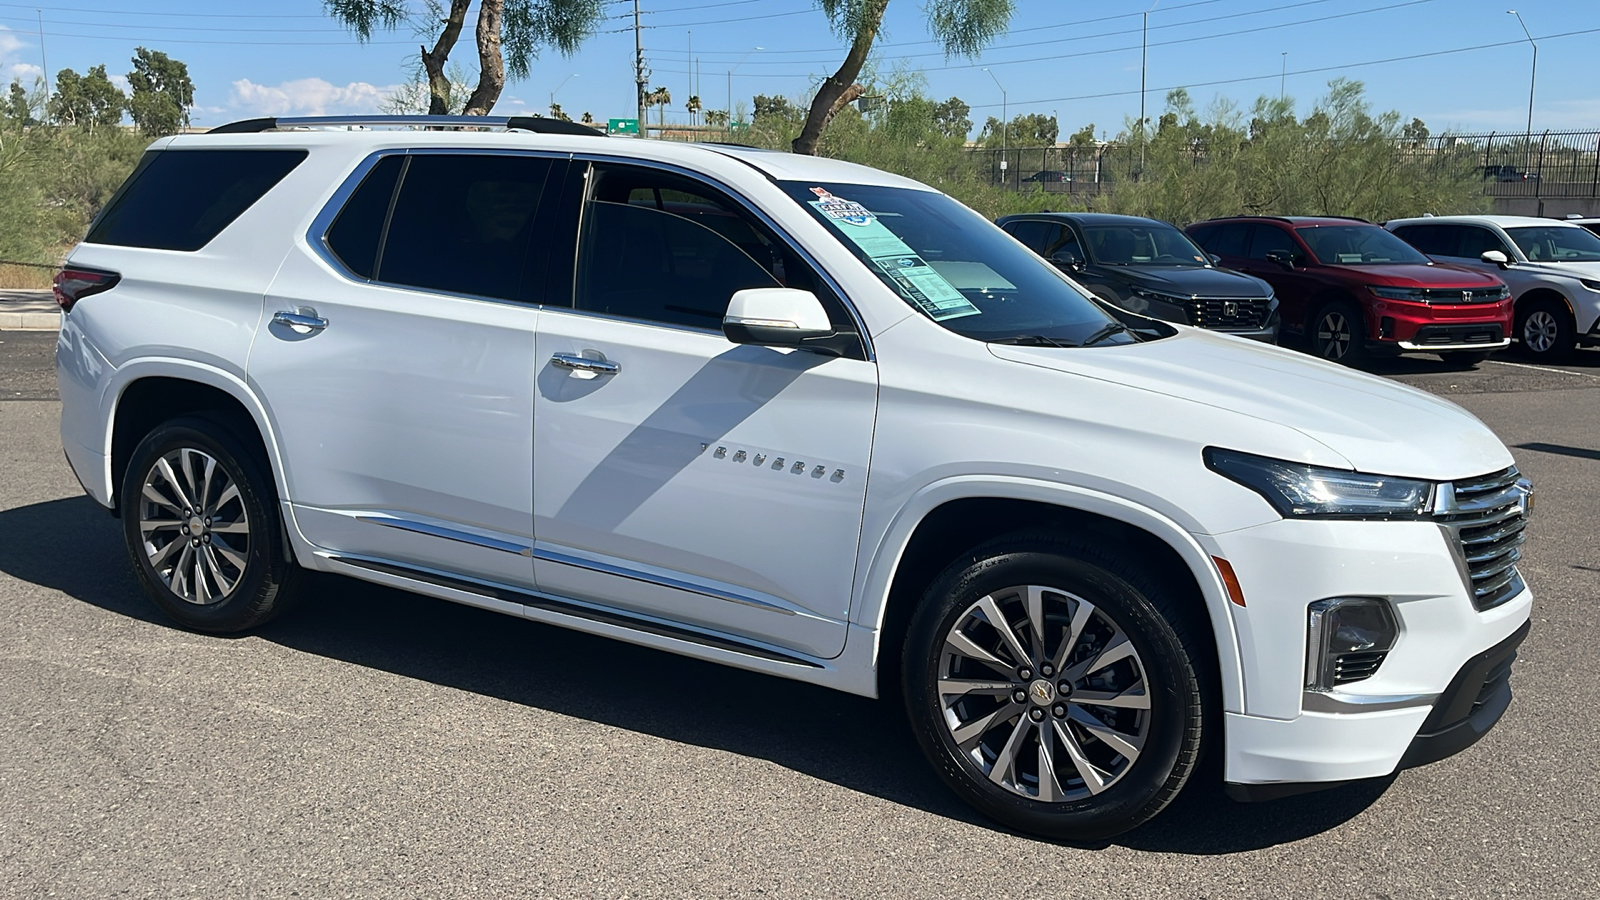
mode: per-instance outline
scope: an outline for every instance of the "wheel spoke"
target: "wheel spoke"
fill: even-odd
[[[242,572],[247,561],[244,556],[226,544],[213,537],[210,547]]]
[[[1010,682],[1000,681],[985,681],[949,678],[939,680],[939,692],[941,696],[994,695],[1005,695],[1019,689],[1017,685]]]
[[[1009,676],[1013,674],[1014,668],[974,642],[958,629],[953,629],[946,638],[946,648],[962,656],[975,660]]]
[[[1018,785],[1019,781],[1015,774],[1016,766],[1022,743],[1032,724],[1025,714],[1019,718],[1010,736],[998,755],[988,774],[989,779],[994,783],[1004,785],[1008,777],[1012,785]]]
[[[1068,710],[1068,719],[1077,723],[1107,745],[1113,750],[1127,759],[1130,764],[1138,758],[1142,748],[1129,741],[1127,736],[1112,729],[1099,719],[1080,707],[1069,703]]]
[[[193,504],[186,493],[178,478],[165,458],[157,459],[157,467],[161,474],[173,491],[180,504],[189,509],[193,510]]]
[[[1032,636],[1032,659],[1040,662],[1048,658],[1045,643],[1044,620],[1044,598],[1045,588],[1037,585],[1030,585],[1024,589],[1024,603]]]
[[[147,536],[158,531],[170,529],[181,529],[184,523],[178,521],[168,520],[160,520],[145,518],[141,518],[140,523],[141,533]]]
[[[205,576],[205,565],[204,552],[197,547],[192,554],[193,586],[197,602],[202,604],[209,603],[211,599],[210,587]]]
[[[209,510],[207,503],[210,493],[214,472],[216,468],[216,460],[206,454],[204,458],[204,465],[202,483],[200,488],[199,505],[202,510]]]
[[[204,495],[200,490],[199,481],[194,473],[193,462],[196,451],[187,447],[179,451],[179,468],[184,479],[185,494],[193,500],[192,506],[197,512],[203,508],[204,500]]]
[[[234,522],[219,524],[214,521],[210,529],[211,533],[238,534],[248,534],[249,530],[247,519],[242,518]]]
[[[152,484],[148,482],[142,487],[142,496],[149,501],[179,517],[183,515],[183,510],[170,499],[164,495]]]
[[[1115,693],[1089,690],[1077,690],[1071,696],[1071,703],[1095,706],[1136,709],[1150,709],[1150,699],[1142,681],[1120,692]]]
[[[223,573],[217,561],[215,550],[215,545],[208,544],[202,546],[201,550],[204,557],[207,568],[216,584],[219,592],[224,595],[231,591],[233,584]]]
[[[1058,802],[1064,793],[1055,772],[1054,755],[1054,740],[1055,730],[1052,724],[1039,726],[1037,756],[1039,786],[1038,799],[1044,802]]]
[[[170,581],[170,586],[173,592],[183,599],[189,599],[192,592],[187,583],[190,569],[190,563],[193,547],[186,541],[181,541],[183,546],[178,559],[174,564]]]
[[[1072,651],[1076,646],[1082,635],[1084,629],[1095,611],[1095,607],[1087,601],[1080,598],[1075,598],[1076,606],[1069,628],[1068,635],[1053,661],[1055,667],[1058,671],[1062,670]]]
[[[1062,676],[1064,679],[1075,682],[1089,675],[1123,659],[1136,657],[1135,649],[1126,636],[1119,633],[1116,638],[1103,647],[1098,654],[1076,665]]]
[[[215,502],[208,511],[213,516],[231,501],[240,497],[238,486],[230,481],[221,493]]]
[[[151,567],[159,572],[161,566],[177,551],[187,545],[187,541],[180,536],[170,541],[158,551],[152,548],[148,550]],[[150,546],[147,541],[146,547]]]
[[[1108,777],[1089,761],[1075,738],[1063,722],[1056,720],[1053,724],[1056,737],[1060,739],[1063,747],[1090,794],[1095,795],[1106,789]]]
[[[1031,661],[1029,655],[1022,645],[1017,635],[991,595],[986,595],[975,603],[976,608],[996,631],[1001,633],[1009,650],[1015,655],[1017,665],[1026,665]]]
[[[1019,704],[1009,703],[992,712],[953,729],[952,734],[957,744],[964,751],[969,751],[994,726],[1009,720],[1010,716],[1018,713],[1021,708]]]

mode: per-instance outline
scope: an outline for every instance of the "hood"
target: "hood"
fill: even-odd
[[[1600,262],[1589,261],[1581,262],[1528,261],[1530,262],[1514,264],[1516,269],[1544,274],[1563,275],[1569,277],[1588,279],[1600,279]]]
[[[1476,418],[1455,404],[1422,391],[1289,350],[1182,326],[1174,337],[1138,344],[1069,349],[990,345],[991,352],[1001,359],[1115,383],[1246,415],[1292,428],[1347,459],[1353,469],[1370,473],[1448,481],[1485,474],[1510,466],[1513,458],[1502,442]],[[1229,448],[1253,453],[1249,445]]]
[[[1460,289],[1494,287],[1502,283],[1497,277],[1473,269],[1440,263],[1431,265],[1421,264],[1381,265],[1332,265],[1325,268],[1335,270],[1352,280],[1392,287],[1443,288]]]
[[[1096,266],[1099,272],[1132,285],[1159,292],[1184,296],[1249,299],[1262,298],[1271,294],[1271,289],[1263,280],[1227,269],[1180,266]]]

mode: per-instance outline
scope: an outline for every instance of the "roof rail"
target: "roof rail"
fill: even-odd
[[[498,117],[494,116],[372,115],[349,116],[265,117],[232,122],[210,129],[207,134],[228,134],[257,133],[279,129],[314,127],[340,127],[359,126],[382,127],[468,128],[500,128],[546,134],[560,134],[601,137],[605,133],[587,125],[555,119],[529,116]]]

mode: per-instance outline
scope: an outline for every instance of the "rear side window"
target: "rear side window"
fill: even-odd
[[[1246,253],[1250,226],[1242,223],[1231,223],[1194,230],[1203,248],[1210,253],[1225,257],[1244,257]]]
[[[412,156],[393,207],[377,269],[379,282],[499,299],[522,300],[529,293],[524,283],[539,203],[552,165],[550,159],[516,155],[429,155]]]
[[[1455,229],[1448,226],[1434,225],[1417,225],[1415,226],[1404,226],[1394,229],[1395,234],[1425,254],[1432,256],[1455,256],[1459,241]]]
[[[306,150],[167,150],[150,153],[91,229],[85,241],[90,243],[180,251],[195,251],[206,245],[307,157]]]
[[[366,176],[338,214],[326,237],[328,247],[351,272],[363,278],[371,278],[376,267],[378,249],[396,185],[405,159],[402,155],[384,157]]]
[[[1008,230],[1019,241],[1037,253],[1044,254],[1054,232],[1059,226],[1054,224],[1035,220],[1025,220],[1013,224]]]

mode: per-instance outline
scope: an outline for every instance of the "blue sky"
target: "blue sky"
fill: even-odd
[[[881,69],[906,66],[922,70],[932,97],[958,96],[972,105],[975,123],[1000,114],[1003,84],[1009,113],[1054,113],[1066,134],[1088,122],[1113,135],[1139,108],[1141,14],[1149,10],[1148,101],[1152,116],[1159,112],[1166,88],[1187,85],[1201,108],[1220,95],[1248,105],[1258,94],[1277,94],[1286,62],[1286,91],[1304,110],[1339,75],[1362,80],[1375,107],[1421,118],[1434,130],[1522,129],[1527,117],[1530,48],[1508,6],[1518,8],[1540,46],[1534,128],[1600,130],[1600,91],[1592,63],[1600,43],[1600,0],[1156,0],[1019,0],[1010,31],[976,59],[946,59],[927,33],[921,0],[891,0],[878,53]],[[408,79],[420,42],[407,28],[361,45],[324,15],[319,0],[243,4],[196,0],[41,0],[35,3],[0,2],[0,79],[36,77],[41,65],[38,13],[43,11],[44,52],[51,71],[107,63],[112,73],[125,73],[135,45],[162,50],[188,64],[197,88],[196,125],[258,115],[375,112],[384,95]],[[666,86],[674,98],[667,120],[684,121],[683,102],[697,86],[706,108],[726,108],[730,76],[736,105],[759,92],[807,100],[816,81],[836,67],[844,52],[813,0],[641,0],[651,86]],[[618,0],[610,5],[616,16],[572,58],[546,50],[527,79],[509,85],[496,112],[544,111],[552,91],[567,112],[604,118],[633,115],[631,2]],[[476,59],[470,32],[463,34],[454,56],[468,66]]]

